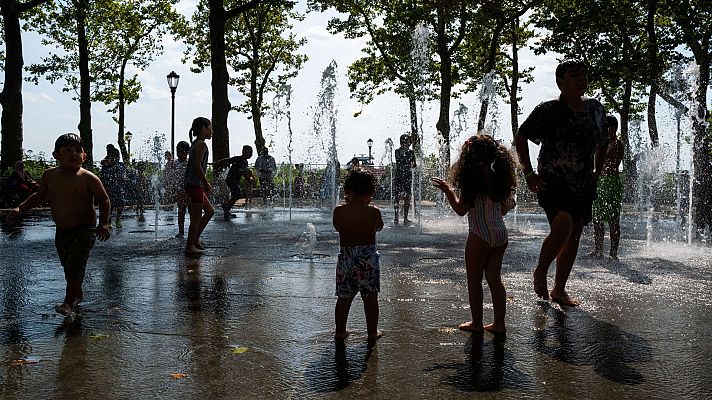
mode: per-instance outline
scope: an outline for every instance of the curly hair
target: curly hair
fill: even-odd
[[[351,191],[357,194],[370,194],[375,192],[377,182],[375,176],[370,171],[356,167],[351,170],[347,175],[344,182],[344,191]]]
[[[487,135],[474,135],[465,141],[461,149],[459,158],[452,167],[450,174],[450,181],[455,188],[459,190],[461,197],[471,204],[478,195],[485,195],[498,203],[511,197],[517,185],[516,172],[517,165],[515,159],[510,151],[491,136]]]

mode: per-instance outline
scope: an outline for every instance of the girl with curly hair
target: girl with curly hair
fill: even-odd
[[[506,335],[505,319],[506,307],[506,292],[501,279],[501,268],[504,253],[508,243],[507,231],[502,217],[514,206],[513,193],[516,186],[516,162],[509,150],[487,135],[476,135],[469,138],[463,145],[458,159],[451,169],[450,184],[441,178],[432,178],[433,184],[445,194],[453,210],[460,216],[468,215],[469,233],[465,246],[465,258],[467,277],[467,283],[472,320],[459,325],[460,329],[482,334],[484,330],[500,336]],[[483,326],[483,293],[482,284],[483,272],[491,291],[494,315],[494,323]]]

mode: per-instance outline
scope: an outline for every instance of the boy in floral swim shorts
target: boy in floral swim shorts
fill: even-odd
[[[349,311],[354,297],[360,292],[364,305],[369,340],[375,340],[383,335],[377,328],[379,312],[378,299],[380,283],[379,255],[376,248],[376,232],[381,230],[384,226],[381,213],[377,207],[370,205],[376,186],[376,179],[370,171],[354,167],[347,176],[344,183],[345,203],[336,207],[333,214],[333,225],[339,234],[340,242],[340,251],[336,271],[336,293],[338,297],[335,309],[335,321],[336,327],[335,340],[342,341],[350,334],[346,329]]]

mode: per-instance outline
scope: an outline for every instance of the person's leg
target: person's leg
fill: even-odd
[[[409,222],[408,217],[410,205],[411,198],[411,194],[407,193],[404,198],[403,201],[403,218],[404,224]]]
[[[555,283],[550,295],[553,300],[568,306],[577,306],[581,303],[568,295],[565,289],[566,284],[576,258],[580,240],[581,233],[583,228],[583,220],[576,218],[573,222],[571,231],[559,253],[556,258],[556,270]]]
[[[400,193],[396,192],[394,196],[394,223],[398,224],[399,216],[399,209],[400,197]]]
[[[194,244],[198,249],[205,250],[202,246],[200,241],[200,237],[205,228],[210,220],[214,214],[214,209],[206,194],[203,200],[202,208],[204,212],[200,220]]]
[[[595,220],[593,221],[594,231],[594,250],[591,255],[595,257],[602,257],[603,255],[604,228],[604,225],[602,221]]]
[[[571,216],[568,212],[558,211],[550,223],[550,232],[544,240],[541,248],[537,265],[534,272],[534,288],[536,295],[546,300],[550,299],[547,287],[547,274],[550,265],[557,256],[561,250],[572,229],[573,223]]]
[[[118,229],[122,228],[122,222],[121,220],[123,208],[122,206],[117,206],[116,209],[116,215],[115,224]]]
[[[350,333],[346,330],[347,321],[349,312],[353,298],[346,298],[338,297],[337,302],[335,308],[335,319],[336,331],[334,337],[337,341],[341,341],[345,340]]]
[[[226,202],[222,204],[222,208],[224,213],[224,219],[227,219],[226,220],[230,218],[230,213],[232,208],[238,199],[232,196],[226,201]]]
[[[200,254],[202,251],[196,247],[196,243],[198,235],[198,228],[201,222],[202,213],[203,207],[203,203],[193,203],[192,200],[189,209],[190,220],[188,232],[188,236],[186,242],[186,246],[185,250],[186,254]]]
[[[185,229],[184,228],[185,222],[185,218],[187,207],[181,204],[178,204],[178,223],[178,232],[177,237],[183,237]]]
[[[610,254],[611,258],[616,259],[618,258],[617,253],[618,255],[618,250],[620,238],[620,224],[618,220],[609,222],[611,242]]]
[[[488,255],[485,267],[485,274],[491,293],[494,317],[494,322],[483,327],[484,329],[495,334],[506,334],[505,316],[506,312],[506,291],[501,279],[501,270],[503,257],[507,246],[506,242],[505,244],[491,249]]]
[[[479,333],[483,333],[483,292],[482,285],[483,271],[487,258],[488,253],[490,249],[488,244],[474,233],[469,233],[465,248],[465,259],[467,280],[468,296],[471,312],[472,320],[459,325],[459,329]]]
[[[368,339],[373,340],[380,338],[384,334],[378,330],[379,309],[378,298],[378,294],[376,293],[369,296],[363,297],[364,309],[366,319]]]

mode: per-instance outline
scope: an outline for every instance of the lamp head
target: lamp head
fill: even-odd
[[[169,88],[174,91],[177,88],[179,81],[180,76],[173,71],[167,75],[167,80]]]

